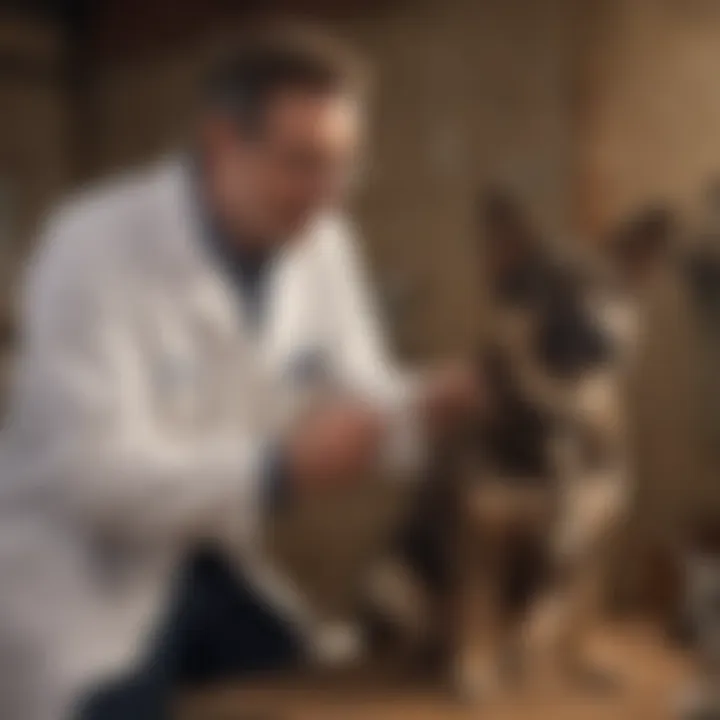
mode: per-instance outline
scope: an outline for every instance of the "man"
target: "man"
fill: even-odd
[[[352,481],[378,459],[410,467],[427,437],[475,400],[475,385],[464,371],[448,369],[411,381],[393,369],[385,352],[342,210],[361,136],[363,93],[344,54],[313,37],[274,33],[247,42],[213,72],[206,85],[193,149],[189,155],[91,192],[55,213],[30,269],[23,309],[20,361],[0,458],[2,473],[0,560],[0,716],[5,720],[57,720],[81,713],[83,720],[162,717],[172,687],[184,680],[242,674],[292,663],[317,644],[313,615],[270,565],[261,545],[261,529],[279,503],[293,502],[293,496]],[[324,399],[309,402],[307,388],[321,376]]]

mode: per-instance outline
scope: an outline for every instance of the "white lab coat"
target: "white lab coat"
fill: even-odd
[[[414,385],[393,370],[385,354],[352,243],[341,220],[324,216],[282,253],[269,278],[268,318],[259,332],[249,324],[237,294],[215,266],[200,236],[186,169],[177,159],[94,191],[62,208],[51,220],[30,271],[24,296],[20,356],[10,404],[10,417],[0,439],[0,716],[5,720],[58,720],[65,717],[84,690],[128,671],[153,640],[153,630],[168,607],[175,574],[188,549],[203,538],[217,541],[272,605],[292,619],[310,643],[316,628],[311,611],[268,560],[261,543],[263,466],[268,448],[290,420],[298,399],[291,365],[300,354],[320,350],[346,388],[388,410],[388,453],[398,462],[411,462],[421,446],[412,412]]]

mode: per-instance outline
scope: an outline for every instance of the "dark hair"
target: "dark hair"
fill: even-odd
[[[243,129],[252,130],[258,128],[269,103],[280,93],[290,89],[323,94],[348,93],[360,93],[365,89],[366,73],[361,61],[346,47],[333,38],[306,27],[275,26],[258,29],[233,43],[233,47],[211,65],[203,83],[203,106],[206,110],[217,111],[231,115]]]

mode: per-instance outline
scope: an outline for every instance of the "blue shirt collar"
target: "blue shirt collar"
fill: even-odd
[[[217,259],[221,269],[229,278],[255,319],[260,320],[264,310],[265,303],[264,292],[269,269],[276,254],[272,249],[257,249],[231,239],[211,212],[203,195],[199,164],[195,158],[191,158],[188,164],[201,239],[210,249],[213,256]]]

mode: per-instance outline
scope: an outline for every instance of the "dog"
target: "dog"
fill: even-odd
[[[638,335],[641,288],[669,240],[671,219],[665,210],[647,210],[618,227],[604,247],[602,262],[585,263],[545,244],[513,198],[495,191],[483,202],[480,215],[483,258],[494,320],[478,352],[477,367],[488,390],[489,409],[436,451],[410,520],[399,535],[392,553],[377,567],[368,585],[375,616],[397,631],[412,656],[447,677],[461,698],[490,699],[514,671],[554,668],[565,677],[598,687],[607,678],[584,660],[583,645],[597,605],[604,560],[628,503],[628,473],[625,420],[620,380]]]

